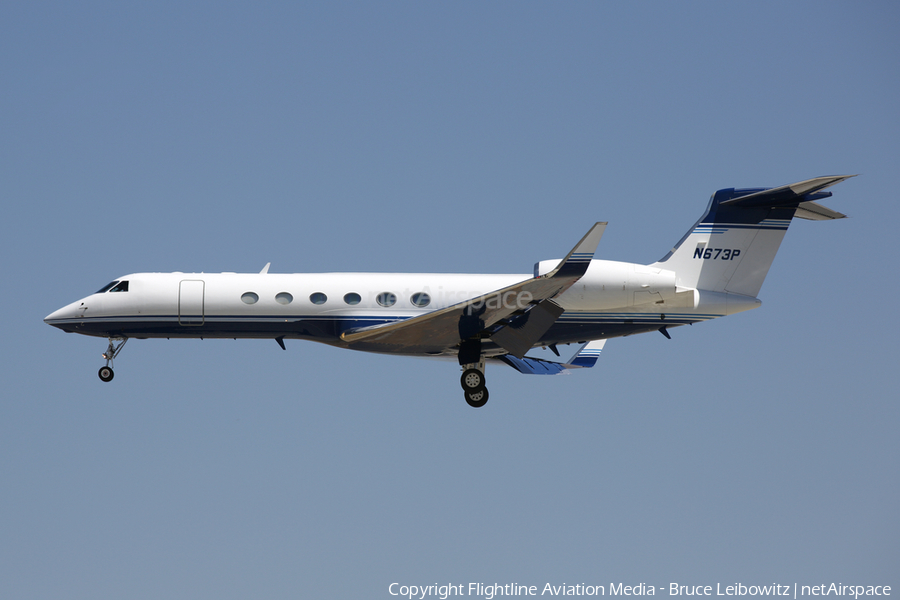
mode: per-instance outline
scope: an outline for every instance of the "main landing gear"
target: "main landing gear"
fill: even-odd
[[[484,363],[483,359],[476,363],[462,365],[464,370],[460,380],[464,393],[466,402],[473,408],[479,408],[485,405],[489,398],[489,393],[485,386]]]
[[[106,361],[106,365],[100,368],[98,374],[101,380],[105,382],[108,382],[112,380],[114,376],[114,372],[112,367],[114,358],[117,356],[127,341],[128,338],[111,338],[109,340],[109,345],[107,351],[101,355]]]

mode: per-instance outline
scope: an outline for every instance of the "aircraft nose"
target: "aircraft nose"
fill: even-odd
[[[64,309],[59,309],[46,316],[43,320],[45,323],[53,325],[53,321],[60,319]]]
[[[66,330],[66,325],[70,320],[80,316],[82,311],[77,310],[83,306],[83,301],[76,301],[55,311],[48,315],[43,319],[45,323]]]

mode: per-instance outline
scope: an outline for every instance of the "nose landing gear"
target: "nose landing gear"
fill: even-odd
[[[106,361],[106,365],[100,368],[98,374],[101,380],[105,382],[108,382],[112,380],[114,376],[114,372],[112,367],[114,358],[118,355],[127,341],[128,338],[111,338],[109,340],[109,345],[107,351],[101,355]]]

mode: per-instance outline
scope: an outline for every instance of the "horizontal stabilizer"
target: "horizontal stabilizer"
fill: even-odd
[[[760,191],[719,202],[723,206],[737,206],[747,208],[772,207],[790,205],[830,197],[831,192],[820,192],[824,189],[854,176],[829,176],[815,178],[796,183]]]
[[[815,202],[807,201],[799,204],[794,216],[800,218],[811,220],[828,220],[846,218],[846,215],[823,206]]]

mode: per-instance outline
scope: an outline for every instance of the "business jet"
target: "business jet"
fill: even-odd
[[[524,374],[557,374],[572,369],[593,367],[607,339],[654,331],[670,338],[669,329],[742,312],[760,306],[759,291],[792,219],[829,220],[846,217],[816,202],[833,194],[823,190],[853,176],[828,176],[773,188],[723,189],[713,195],[703,216],[661,260],[647,265],[593,259],[607,222],[596,223],[563,259],[543,260],[534,265],[533,275],[353,273],[273,274],[268,263],[259,273],[139,273],[119,277],[95,293],[51,313],[43,321],[66,332],[109,338],[99,378],[106,383],[114,379],[113,362],[129,338],[237,338],[274,339],[283,350],[287,339],[309,340],[358,351],[457,360],[466,402],[473,407],[483,407],[489,396],[485,383],[485,364],[505,364]],[[559,358],[558,345],[578,344],[578,351],[566,362],[527,355],[533,348],[547,347]]]

